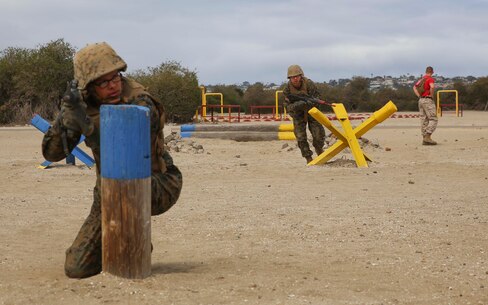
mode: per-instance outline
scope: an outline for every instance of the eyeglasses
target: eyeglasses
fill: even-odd
[[[120,73],[116,73],[111,79],[102,81],[97,83],[93,83],[98,87],[102,88],[106,88],[109,84],[111,82],[115,84],[115,83],[119,83],[121,81],[121,77],[122,77]]]

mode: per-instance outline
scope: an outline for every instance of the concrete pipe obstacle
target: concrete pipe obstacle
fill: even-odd
[[[290,140],[297,140],[293,132],[293,124],[280,124],[278,125],[182,125],[180,128],[180,134],[182,138],[204,138],[225,139],[237,141],[241,142],[254,141]]]

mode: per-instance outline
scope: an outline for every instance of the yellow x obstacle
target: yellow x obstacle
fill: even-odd
[[[358,167],[369,167],[366,160],[371,161],[362,150],[357,139],[364,135],[365,133],[378,124],[382,122],[392,115],[397,109],[396,105],[391,100],[379,110],[375,112],[365,121],[355,128],[353,129],[348,117],[348,115],[343,104],[339,103],[333,104],[333,109],[339,122],[342,126],[344,133],[337,129],[325,115],[321,111],[314,107],[308,113],[319,122],[332,132],[336,136],[338,140],[324,152],[311,161],[308,165],[320,165],[325,163],[336,155],[346,147],[350,148],[354,157]]]

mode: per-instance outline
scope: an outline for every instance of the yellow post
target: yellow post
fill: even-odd
[[[340,140],[344,142],[346,142],[346,140],[342,133],[338,130],[326,116],[318,109],[314,107],[310,111],[309,109],[309,114],[328,129]],[[338,104],[333,104],[333,108],[334,106]]]
[[[358,167],[368,167],[367,162],[363,154],[348,117],[348,115],[343,104],[337,103],[333,108],[337,118],[341,124],[344,130],[345,135],[348,145],[351,150],[355,160]]]
[[[278,139],[281,140],[296,140],[296,138],[294,132],[286,131],[282,131],[278,132]]]
[[[440,93],[448,93],[450,92],[455,93],[455,109],[456,117],[459,117],[459,106],[458,95],[458,91],[456,90],[438,90],[437,93],[437,114],[440,115],[441,115],[440,102]]]
[[[327,162],[345,148],[351,145],[346,131],[346,136],[336,129],[324,114],[323,114],[316,108],[312,108],[309,112],[309,114],[326,127],[338,138],[337,142],[324,151],[321,155],[312,160],[308,165],[320,165]],[[379,110],[375,112],[365,121],[357,127],[352,130],[352,133],[349,129],[349,138],[353,134],[356,139],[359,138],[372,128],[385,120],[398,110],[393,102],[390,101]],[[338,109],[341,117],[348,116],[343,107],[342,109]],[[362,151],[360,151],[364,159],[371,161]],[[335,109],[338,104],[334,104],[335,106],[333,107],[337,117],[339,118],[339,116]],[[358,150],[356,146],[356,154],[358,154]],[[356,158],[357,165],[360,166],[358,162]],[[359,157],[361,161],[363,159]]]
[[[205,121],[206,115],[206,97],[205,92],[206,94],[206,88],[204,86],[200,86],[201,91],[202,105],[202,120]]]
[[[330,130],[338,139],[338,141],[310,163],[307,165],[313,165],[324,164],[341,151],[348,146],[347,141],[343,134],[339,131],[321,111],[314,107],[308,113],[313,117],[320,123]],[[362,152],[364,157],[367,161],[372,161],[372,159],[368,157],[366,153]]]
[[[275,101],[276,105],[275,118],[278,119],[279,117],[279,99],[278,95],[279,93],[283,93],[283,90],[277,90],[275,93]]]
[[[206,108],[207,104],[207,96],[219,96],[220,98],[220,103],[223,107],[224,102],[223,101],[223,94],[221,93],[206,93],[206,88],[203,86],[199,86],[200,90],[201,88],[202,109],[202,113],[203,121],[205,121],[207,110]],[[221,113],[222,117],[224,114],[224,110],[222,106],[221,108]]]
[[[378,124],[382,122],[388,118],[397,111],[396,105],[391,101],[390,101],[380,109],[373,113],[369,118],[354,129],[357,139],[363,135],[372,128]]]
[[[223,94],[221,93],[205,93],[205,97],[208,96],[219,96],[220,98],[220,102],[221,106],[225,105],[224,104],[223,99]],[[221,113],[222,117],[224,115],[224,111],[223,107],[221,107]],[[205,100],[206,102],[206,97]]]
[[[281,131],[294,131],[294,127],[293,124],[281,124],[278,126],[278,130]]]

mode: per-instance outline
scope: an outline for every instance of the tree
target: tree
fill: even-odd
[[[1,57],[0,58],[0,106],[1,106],[9,101],[11,97],[15,95],[15,83],[17,76],[18,72],[23,69],[22,67],[29,57],[30,55],[30,51],[25,49],[17,48],[7,48],[0,53]]]
[[[324,100],[331,103],[337,103],[341,102],[342,98],[342,88],[340,87],[332,87],[326,83],[324,82],[322,83],[316,83],[316,86],[319,92],[320,99]],[[330,112],[332,111],[330,107],[325,105],[318,105],[314,106],[316,107],[322,111],[326,112]]]
[[[355,111],[357,110],[362,111],[366,111],[370,110],[367,104],[370,99],[369,84],[369,80],[363,77],[354,77],[351,82],[346,85],[344,91],[344,106],[350,111]]]
[[[1,52],[0,63],[0,123],[7,124],[15,122],[27,122],[33,114],[37,113],[49,120],[53,119],[58,110],[59,97],[65,89],[67,82],[73,78],[73,67],[72,60],[76,49],[62,39],[50,42],[35,49],[9,48]]]
[[[252,105],[275,105],[275,90],[265,90],[264,86],[260,81],[248,87],[243,97],[244,104],[248,107]]]
[[[461,103],[466,104],[467,108],[471,108],[471,106],[469,104],[470,101],[467,99],[468,95],[468,87],[462,82],[455,82],[453,85],[454,90],[457,90],[458,92],[459,103]]]
[[[236,85],[228,85],[221,84],[212,86],[212,92],[222,93],[224,97],[224,104],[231,105],[241,105],[241,111],[245,111],[245,105],[243,101],[244,92]],[[208,104],[216,104],[219,102],[216,97],[210,96],[206,98]]]
[[[379,109],[389,101],[393,101],[398,108],[399,101],[397,97],[397,91],[390,88],[381,88],[372,95],[370,105],[370,110],[368,111],[375,111]]]
[[[395,92],[395,94],[391,99],[396,105],[399,111],[418,111],[418,99],[414,92],[413,93],[413,88],[409,86],[400,86]]]
[[[483,109],[488,102],[488,77],[477,78],[477,81],[473,83],[468,91],[468,97],[465,102],[473,109],[478,110]]]
[[[147,68],[147,70],[139,70],[133,73],[129,74],[129,76],[147,87],[149,92],[161,101],[165,107],[166,115],[168,121],[181,123],[191,121],[200,102],[201,94],[198,84],[197,73],[181,66],[180,62],[171,61],[163,62],[160,66],[153,68]]]

